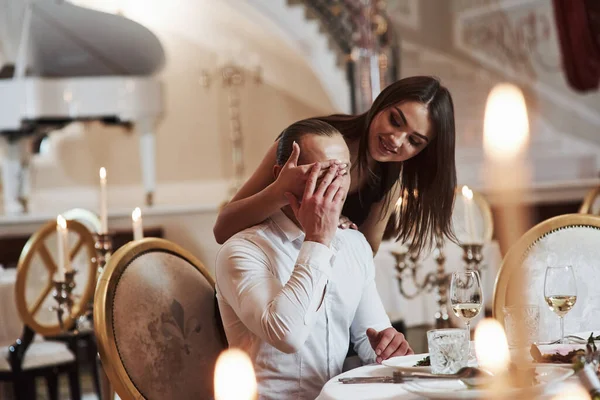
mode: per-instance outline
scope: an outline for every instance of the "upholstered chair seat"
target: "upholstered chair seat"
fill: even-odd
[[[38,368],[63,364],[70,363],[75,361],[75,356],[69,349],[65,343],[53,341],[42,340],[32,342],[25,353],[21,368],[23,370],[37,369]],[[9,359],[9,347],[0,348],[0,371],[11,371]]]
[[[215,360],[224,348],[223,338],[216,309],[214,283],[207,271],[192,255],[170,242],[160,239],[145,239],[125,245],[113,255],[99,282],[95,302],[95,324],[102,363],[111,382],[121,398],[170,399],[207,399],[213,396],[213,377]]]

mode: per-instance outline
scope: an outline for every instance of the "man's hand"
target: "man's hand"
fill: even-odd
[[[335,234],[344,200],[346,196],[346,190],[343,186],[343,182],[344,176],[339,174],[337,165],[330,166],[327,172],[322,178],[320,182],[317,182],[321,168],[319,164],[315,164],[312,168],[309,175],[301,202],[291,193],[285,193],[288,199],[291,207],[297,219],[301,225],[305,233],[305,240],[317,242],[329,246]]]
[[[410,347],[403,334],[397,331],[392,327],[391,327],[379,332],[371,328],[367,329],[366,333],[371,345],[377,356],[376,361],[377,363],[381,363],[382,361],[392,357],[414,354],[413,350]]]
[[[300,153],[300,146],[294,141],[291,153],[287,161],[282,168],[275,182],[277,188],[277,192],[286,197],[285,193],[289,192],[300,198],[305,190],[307,180],[314,164],[298,165]],[[324,175],[330,166],[338,166],[338,173],[342,175],[347,173],[347,165],[338,160],[329,160],[327,161],[315,163],[319,165],[320,169],[319,177]]]

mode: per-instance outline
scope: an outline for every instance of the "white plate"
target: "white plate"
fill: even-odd
[[[403,372],[430,372],[430,367],[428,366],[415,367],[415,363],[416,364],[430,354],[426,353],[425,354],[421,354],[402,356],[395,357],[382,361],[383,365],[397,370]]]
[[[430,355],[427,353],[421,354],[395,357],[382,361],[383,365],[388,367],[393,368],[398,371],[407,373],[414,372],[431,372],[430,366],[425,366],[415,367],[415,364]],[[477,366],[477,360],[470,360],[468,364],[470,366]]]
[[[482,389],[469,389],[461,382],[457,380],[420,380],[418,381],[408,382],[403,384],[403,388],[408,391],[430,399],[480,399],[489,397],[489,393]],[[536,394],[542,392],[547,385],[565,380],[574,374],[572,369],[558,366],[536,366],[537,377],[540,383],[538,385],[525,389],[513,389],[506,395],[524,398],[530,398]]]

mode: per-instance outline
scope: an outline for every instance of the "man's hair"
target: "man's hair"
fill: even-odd
[[[300,145],[300,138],[308,134],[312,134],[322,136],[327,136],[342,135],[338,130],[328,123],[317,119],[306,119],[294,123],[288,127],[280,134],[277,149],[276,157],[277,165],[283,166],[287,161],[292,153],[294,140]]]

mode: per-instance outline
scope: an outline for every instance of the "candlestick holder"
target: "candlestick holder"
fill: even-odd
[[[448,289],[450,277],[450,274],[445,272],[445,264],[446,258],[443,249],[443,243],[442,239],[438,239],[436,243],[436,247],[434,251],[434,258],[437,264],[435,280],[436,298],[438,305],[438,310],[434,316],[436,329],[450,328],[451,324],[449,318],[447,306],[448,298]]]
[[[418,272],[420,265],[418,262],[418,257],[415,253],[411,253],[407,251],[391,251],[396,261],[395,267],[397,272],[396,276],[398,280],[400,294],[408,299],[413,299],[422,293],[427,293],[432,291],[435,281],[435,273],[429,273],[420,281],[418,277]],[[413,293],[409,293],[405,288],[405,282],[410,282],[415,286],[415,290]]]
[[[483,245],[482,243],[461,243],[460,245],[464,252],[463,256],[463,260],[465,261],[467,270],[473,270],[480,271],[484,269],[486,266],[481,264],[483,257],[482,251]]]
[[[99,279],[109,259],[113,249],[112,237],[112,233],[97,233],[94,234],[96,254],[97,272],[97,279]]]
[[[423,293],[429,293],[435,290],[438,309],[434,315],[436,328],[446,328],[451,327],[447,307],[447,303],[448,299],[447,295],[450,276],[445,270],[445,256],[443,252],[443,241],[439,239],[436,242],[436,247],[434,251],[434,258],[437,264],[436,271],[427,273],[421,280],[418,277],[418,272],[420,265],[417,254],[403,251],[392,251],[392,255],[395,257],[396,263],[397,278],[401,295],[408,299],[413,299]],[[409,293],[405,288],[405,282],[409,282],[416,287],[413,293]]]
[[[65,273],[65,281],[53,281],[54,291],[53,289],[52,297],[57,301],[57,305],[51,308],[52,311],[56,311],[61,331],[65,331],[64,319],[64,315],[70,316],[74,302],[73,297],[73,290],[76,285],[74,278],[76,271],[72,270]]]

